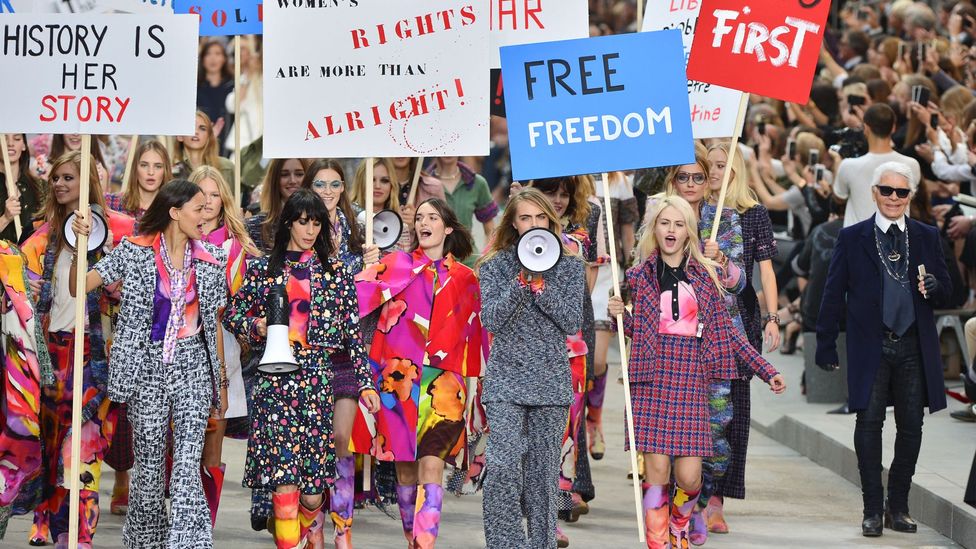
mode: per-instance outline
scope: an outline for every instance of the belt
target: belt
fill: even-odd
[[[903,340],[912,339],[916,337],[914,333],[914,324],[903,335],[899,336],[894,332],[886,329],[883,333],[883,339],[890,342],[898,342]]]

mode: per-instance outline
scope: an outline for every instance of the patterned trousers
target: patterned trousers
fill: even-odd
[[[740,499],[745,499],[745,473],[747,452],[751,425],[751,379],[736,379],[731,381],[731,392],[730,399],[735,412],[727,432],[727,437],[731,452],[731,459],[725,476],[718,485],[715,494],[724,497]]]
[[[497,549],[547,549],[556,547],[557,491],[560,463],[560,446],[568,415],[568,406],[525,406],[507,403],[490,403],[485,406],[491,431],[487,442],[483,503],[484,528],[488,548]],[[527,520],[527,538],[522,520]]]
[[[123,546],[134,549],[211,549],[213,545],[210,512],[202,488],[200,466],[206,426],[211,404],[212,384],[206,351],[199,336],[178,340],[175,363],[163,367],[160,343],[151,348],[152,360],[128,404],[128,415],[133,427],[135,466],[131,480],[130,503],[123,530]],[[165,459],[170,415],[172,415],[174,450],[170,487],[171,501],[171,519],[167,518],[164,496]]]
[[[732,382],[728,380],[712,380],[708,385],[708,398],[710,422],[713,444],[713,456],[704,459],[702,464],[703,482],[699,499],[703,507],[721,484],[729,467],[731,452],[727,436],[729,426],[738,410],[733,410],[733,405],[730,398],[730,387]]]

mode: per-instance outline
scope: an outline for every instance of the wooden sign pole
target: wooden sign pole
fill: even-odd
[[[364,196],[365,220],[365,245],[368,247],[373,245],[373,220],[374,214],[373,193],[374,161],[374,157],[369,157],[363,160],[366,162],[365,169]]]
[[[2,158],[5,177],[6,186],[8,197],[12,197],[18,194],[16,182],[12,176],[12,165],[8,150],[6,134],[0,134],[0,148],[2,148]],[[16,238],[18,242],[22,233],[22,226],[20,216],[16,216],[13,220],[15,229]]]
[[[415,205],[424,159],[424,157],[419,157],[412,177],[412,181],[407,203],[409,205]]]
[[[128,153],[124,172],[121,184],[121,188],[123,193],[127,190],[128,184],[135,160],[135,153],[138,145],[139,135],[131,135],[128,147]]]
[[[241,52],[240,35],[234,36],[234,52],[235,56],[234,67],[234,101],[235,105],[234,138],[234,152],[235,156],[234,165],[234,191],[235,203],[239,207],[241,203],[242,182],[241,181],[241,138],[240,134],[242,117],[241,116]]]
[[[732,170],[733,161],[738,151],[738,144],[748,107],[750,94],[743,92],[740,102],[731,143],[729,149],[728,157],[717,204],[715,218],[713,222],[710,239],[713,243],[717,240],[719,227],[730,177]]]

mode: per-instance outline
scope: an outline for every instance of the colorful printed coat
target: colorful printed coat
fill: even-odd
[[[37,490],[34,484],[39,478],[42,453],[40,435],[41,372],[45,370],[51,375],[51,364],[46,344],[36,345],[46,340],[29,294],[25,259],[19,250],[5,241],[0,241],[0,279],[4,294],[0,309],[4,355],[0,368],[0,387],[2,391],[0,411],[0,539],[3,539],[9,518],[13,514],[22,514],[29,511]]]
[[[374,418],[360,409],[354,425],[351,446],[356,453],[370,454],[383,461],[415,461],[417,452],[418,418],[420,412],[422,368],[431,366],[467,377],[480,377],[488,354],[488,337],[480,321],[481,301],[478,281],[473,271],[449,255],[444,260],[441,274],[433,267],[435,262],[418,250],[410,254],[396,250],[356,276],[360,313],[364,316],[380,309],[380,316],[369,354],[369,361],[382,401],[381,409]],[[435,291],[435,273],[439,278],[439,286]]]

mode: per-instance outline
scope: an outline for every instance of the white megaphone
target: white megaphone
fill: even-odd
[[[290,310],[286,288],[283,284],[273,287],[267,298],[266,308],[267,318],[267,337],[265,350],[257,369],[263,373],[273,375],[287,374],[296,371],[299,366],[293,354],[289,338],[289,314]]]
[[[399,240],[403,230],[403,223],[401,218],[395,211],[388,209],[384,209],[373,216],[373,242],[381,250],[386,250],[395,246]],[[364,226],[366,218],[365,212],[361,212],[357,217],[357,221]]]
[[[88,252],[92,252],[101,249],[106,243],[108,236],[108,225],[100,206],[96,205],[90,205],[90,212],[92,221],[91,226],[91,231],[87,241]],[[63,232],[66,243],[73,251],[76,247],[77,237],[72,228],[72,223],[75,218],[75,214],[73,213],[64,221]]]
[[[524,233],[516,243],[516,252],[519,263],[528,271],[538,273],[543,273],[553,268],[558,262],[562,255],[562,246],[558,237],[546,228],[534,228]]]

